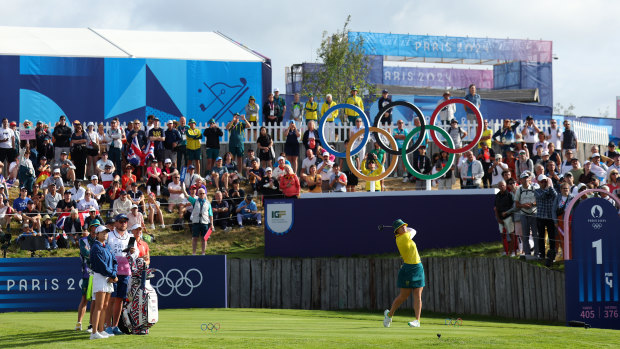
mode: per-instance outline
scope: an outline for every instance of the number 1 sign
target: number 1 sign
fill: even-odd
[[[620,277],[620,217],[616,208],[607,200],[600,198],[592,198],[581,202],[574,211],[571,239],[572,259],[565,262],[566,290],[566,318],[567,322],[572,320],[583,321],[594,327],[620,329],[619,281]]]

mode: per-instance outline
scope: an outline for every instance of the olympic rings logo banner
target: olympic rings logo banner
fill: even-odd
[[[208,255],[206,256],[163,256],[151,258],[151,267],[155,269],[154,278],[150,280],[153,287],[157,291],[160,308],[227,308],[226,255]]]
[[[82,276],[80,258],[0,258],[0,312],[27,311],[73,310],[81,297]],[[198,308],[227,307],[226,255],[218,256],[159,256],[151,257],[151,267],[155,269],[154,276],[150,281],[158,296],[159,308]]]
[[[369,181],[377,181],[387,177],[396,169],[398,157],[402,157],[405,167],[410,174],[419,179],[428,180],[440,178],[454,165],[454,155],[464,153],[476,147],[482,137],[483,129],[483,117],[477,107],[467,100],[461,99],[450,99],[438,105],[432,114],[429,125],[427,125],[424,116],[419,108],[413,104],[405,101],[392,101],[376,114],[372,127],[364,111],[354,105],[346,104],[339,104],[330,108],[324,113],[319,122],[319,138],[325,150],[337,157],[345,158],[352,173],[358,178]],[[440,111],[445,107],[451,104],[461,104],[474,111],[477,121],[476,133],[472,141],[464,147],[454,149],[454,143],[449,134],[442,127],[434,126]],[[339,109],[349,109],[356,113],[364,124],[364,128],[353,134],[344,152],[338,152],[329,145],[324,135],[325,129],[326,116]],[[425,143],[427,131],[440,150],[445,151],[449,154],[448,162],[442,170],[434,174],[427,175],[417,172],[412,166],[409,161],[408,155],[419,149]],[[361,173],[353,164],[352,157],[361,152],[369,141],[371,132],[381,148],[393,156],[390,164],[387,169],[377,176],[367,176]],[[411,109],[419,121],[420,126],[416,127],[408,133],[401,148],[397,147],[397,143],[391,133],[379,128],[379,121],[384,113],[399,106]],[[437,136],[437,132],[441,134],[447,145],[443,144]],[[379,133],[389,141],[390,146],[385,145]],[[410,145],[415,135],[415,141]]]

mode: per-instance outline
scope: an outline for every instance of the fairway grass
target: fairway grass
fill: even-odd
[[[570,328],[562,325],[514,322],[481,318],[472,321],[463,315],[463,327],[444,326],[444,316],[423,314],[420,328],[408,328],[407,321],[412,321],[412,311],[408,309],[397,312],[391,328],[383,328],[381,312],[322,311],[261,309],[187,309],[183,310],[160,310],[159,322],[154,326],[148,336],[118,336],[107,339],[91,341],[87,332],[73,331],[76,316],[75,312],[0,313],[0,348],[34,347],[49,348],[97,348],[101,347],[184,348],[203,347],[226,348],[336,348],[404,347],[513,348],[555,348],[620,347],[620,332],[612,330]],[[203,331],[200,325],[217,322],[221,326],[218,332]]]

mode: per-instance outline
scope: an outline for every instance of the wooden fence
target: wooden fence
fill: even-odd
[[[230,308],[279,308],[337,310],[342,309],[366,309],[378,311],[389,308],[398,291],[396,284],[397,273],[402,261],[396,258],[342,258],[338,259],[228,259],[228,299]],[[423,310],[438,312],[460,316],[468,314],[490,315],[516,319],[565,321],[564,273],[547,269],[509,258],[424,258],[423,262],[426,275],[426,286],[423,292]],[[411,297],[402,307],[412,308]]]

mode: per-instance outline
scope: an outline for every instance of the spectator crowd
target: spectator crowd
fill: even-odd
[[[344,116],[351,125],[348,134],[334,132],[338,111],[325,115],[325,111],[336,104],[328,94],[320,104],[311,94],[303,104],[298,93],[288,108],[292,120],[282,126],[286,103],[277,88],[260,107],[253,96],[249,98],[244,114],[235,114],[224,127],[228,134],[228,151],[222,154],[220,142],[224,132],[212,118],[205,129],[198,128],[195,119],[167,120],[163,128],[158,117],[149,115],[144,125],[137,119],[122,126],[118,119],[112,119],[109,127],[91,122],[82,125],[77,119],[71,123],[62,115],[52,129],[45,123],[24,121],[21,130],[33,130],[35,135],[23,140],[16,123],[3,118],[0,130],[0,228],[6,230],[12,220],[22,225],[22,236],[40,235],[46,238],[48,248],[64,247],[77,243],[79,235],[95,219],[101,223],[122,214],[128,217],[130,227],[139,223],[148,238],[158,226],[182,230],[190,224],[195,254],[198,242],[208,232],[217,229],[227,232],[236,227],[262,224],[262,215],[258,207],[265,197],[298,198],[303,190],[312,193],[334,193],[357,191],[359,183],[354,171],[373,177],[384,172],[391,157],[374,139],[348,162],[327,152],[319,137],[317,123],[325,116],[325,139],[356,148],[363,138],[353,136],[365,127],[361,118],[354,110],[344,109]],[[577,159],[578,140],[568,120],[562,130],[553,119],[549,128],[542,131],[529,116],[521,126],[521,121],[505,120],[498,132],[493,132],[485,119],[480,143],[471,150],[459,155],[447,171],[449,154],[444,151],[428,155],[428,133],[423,135],[421,146],[409,157],[413,170],[425,175],[446,171],[431,183],[439,189],[460,189],[500,188],[495,208],[500,228],[506,235],[506,254],[529,253],[529,246],[510,236],[526,237],[525,231],[533,235],[535,254],[544,256],[540,231],[546,231],[550,239],[556,239],[557,219],[554,199],[561,196],[563,186],[567,183],[571,196],[585,188],[600,188],[617,193],[620,158],[613,142],[604,156],[594,147],[583,165]],[[454,117],[456,104],[449,104],[438,113],[457,149],[463,146],[467,135]],[[386,108],[392,99],[385,89],[379,101],[382,125],[392,126],[392,110]],[[415,182],[414,189],[427,190],[429,184],[410,175],[400,163],[393,177],[402,177],[403,183]],[[392,133],[400,149],[409,130],[403,120],[398,119]],[[274,129],[263,125],[280,125],[278,138],[284,140],[283,152],[276,153],[274,145]],[[346,102],[364,110],[363,101],[353,86]],[[379,192],[386,190],[385,180],[365,183],[364,191]],[[473,84],[466,99],[480,107],[480,99]],[[19,196],[10,201],[8,189],[11,185],[19,188]],[[254,132],[256,144],[247,146],[246,132]],[[166,223],[163,216],[164,210],[174,215],[174,221]],[[438,104],[450,100],[450,92],[446,91]],[[468,118],[476,118],[472,111],[465,107]],[[265,124],[259,126],[260,113]],[[419,126],[419,120],[414,119],[414,127]]]

